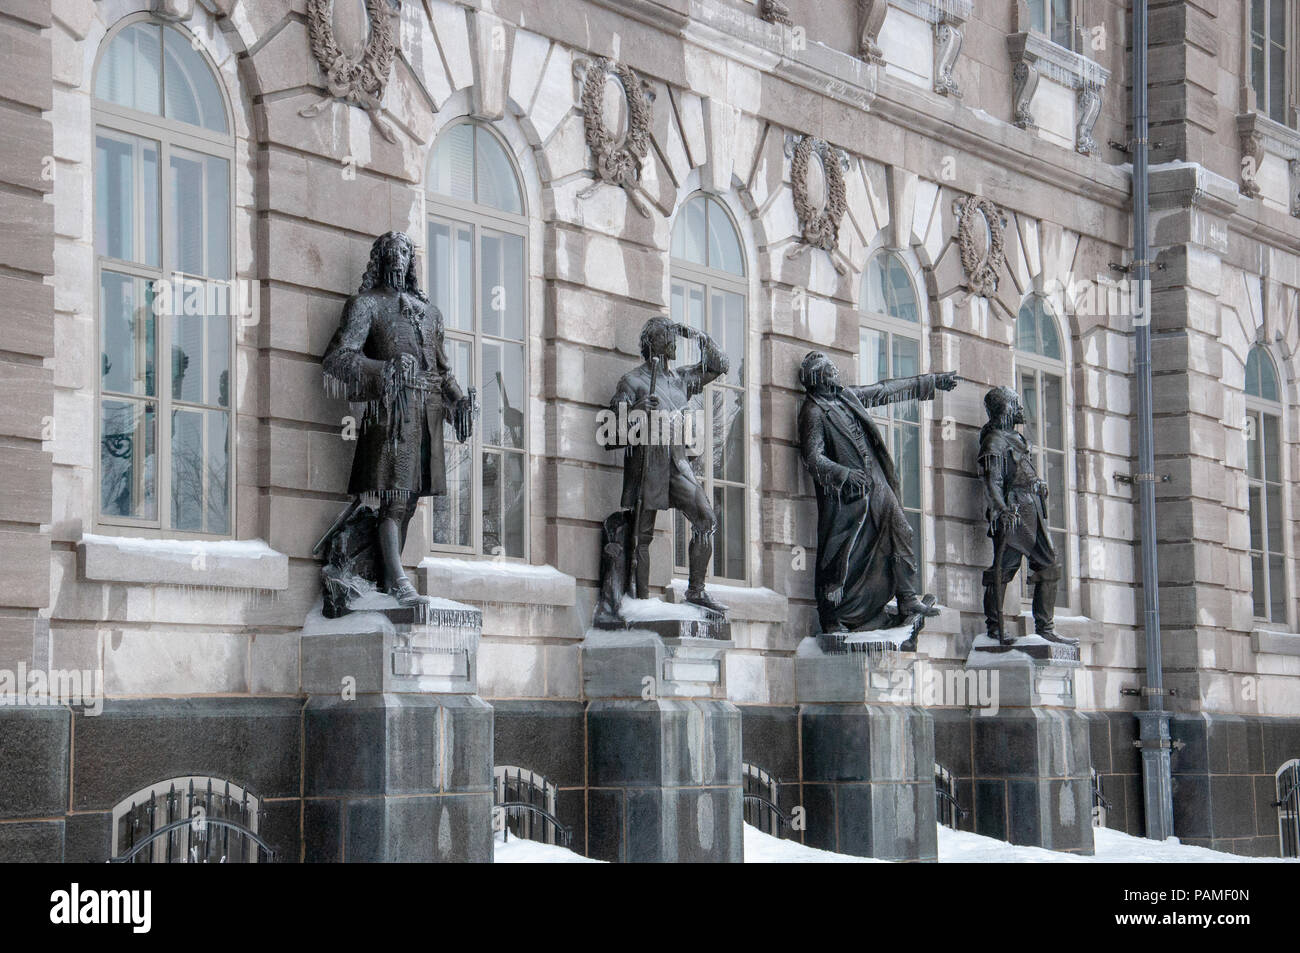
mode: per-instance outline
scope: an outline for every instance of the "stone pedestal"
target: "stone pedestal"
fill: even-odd
[[[743,860],[743,816],[740,712],[725,696],[723,657],[732,642],[713,638],[665,637],[663,631],[698,631],[698,626],[673,627],[665,618],[651,629],[589,630],[582,647],[587,736],[587,813],[588,854],[599,859],[624,862],[739,862]]]
[[[973,825],[975,832],[1017,844],[1088,854],[1094,852],[1091,819],[1091,756],[1087,719],[1075,710],[1075,675],[1080,666],[1077,647],[1050,643],[1036,637],[1021,638],[1013,647],[1002,647],[982,636],[976,639],[967,662],[967,670],[987,679],[993,704],[971,709],[973,793]]]
[[[922,654],[897,650],[911,630],[892,639],[886,633],[853,641],[847,651],[824,653],[815,638],[805,639],[798,652],[795,671],[802,764],[802,802],[806,821],[805,844],[826,850],[898,861],[936,861],[937,835],[935,824],[934,747],[933,722],[928,712],[914,704]]]
[[[476,657],[481,617],[476,609],[442,601],[428,624],[416,621],[408,610],[385,606],[327,621],[315,610],[303,628],[300,659],[302,691],[308,696],[304,714],[304,797],[303,834],[306,861],[349,862],[490,862],[492,858],[493,711],[477,694]]]

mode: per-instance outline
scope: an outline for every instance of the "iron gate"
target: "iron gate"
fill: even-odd
[[[109,859],[116,863],[254,863],[275,861],[276,853],[257,832],[262,816],[259,800],[231,782],[209,777],[184,777],[161,782],[141,791],[119,804],[113,813],[114,856]]]
[[[1300,858],[1300,759],[1292,759],[1283,765],[1276,774],[1276,788],[1278,799],[1274,804],[1278,811],[1279,832],[1281,848],[1281,856],[1289,858]]]

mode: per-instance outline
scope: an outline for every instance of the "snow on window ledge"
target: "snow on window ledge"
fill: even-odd
[[[84,534],[78,544],[78,558],[83,578],[90,581],[200,587],[205,588],[283,591],[288,588],[288,558],[260,540],[230,540],[162,539]]]
[[[486,603],[532,605],[554,607],[573,607],[576,603],[576,579],[550,565],[537,566],[505,560],[489,559],[467,559],[429,555],[418,566],[423,592],[433,596],[444,596],[475,605]]]
[[[1251,631],[1251,641],[1252,651],[1256,654],[1300,655],[1300,634],[1274,629],[1256,628]]]

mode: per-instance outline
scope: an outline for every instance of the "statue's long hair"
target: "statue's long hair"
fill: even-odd
[[[809,351],[801,363],[799,374],[799,382],[807,392],[812,393],[822,389],[830,380],[836,369],[828,357],[820,351]]]
[[[1020,405],[1020,398],[1018,393],[1010,387],[1000,386],[989,389],[984,398],[984,404],[989,420],[981,429],[980,434],[981,441],[988,433],[999,430],[1015,430],[1015,414]]]
[[[358,290],[359,293],[370,291],[381,282],[387,261],[398,245],[404,247],[408,254],[409,263],[402,292],[414,296],[422,303],[427,303],[427,295],[420,289],[418,279],[418,266],[413,242],[405,233],[398,231],[390,231],[375,239],[372,245],[369,261]]]

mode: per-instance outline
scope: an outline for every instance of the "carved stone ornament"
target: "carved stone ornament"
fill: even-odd
[[[805,135],[801,137],[791,134],[786,136],[785,153],[791,160],[791,178],[794,206],[800,231],[800,246],[818,248],[833,254],[838,250],[839,227],[848,206],[844,173],[849,167],[849,159],[845,150],[833,148],[824,140]],[[823,195],[815,196],[811,187],[810,176],[815,161],[825,173]],[[802,248],[796,247],[789,255],[797,254]],[[837,270],[843,271],[841,263],[835,262]]]
[[[574,74],[581,84],[580,97],[583,112],[586,143],[592,154],[595,166],[589,173],[597,181],[579,193],[578,198],[588,198],[603,182],[623,189],[634,208],[644,216],[649,216],[649,210],[637,194],[641,181],[642,164],[649,152],[651,116],[651,104],[654,98],[653,90],[627,65],[599,57],[592,60],[575,60]],[[611,79],[622,94],[627,110],[626,131],[614,128],[605,113],[605,95]]]
[[[792,22],[789,15],[789,8],[779,0],[758,0],[758,11],[760,18],[767,22],[782,25],[790,26]]]
[[[358,59],[345,54],[335,37],[333,25],[333,0],[307,0],[306,11],[311,50],[324,75],[328,94],[319,101],[300,110],[299,115],[308,118],[316,116],[331,102],[337,100],[365,110],[382,136],[389,142],[397,142],[391,126],[380,117],[381,104],[397,46],[389,0],[365,0],[365,10],[370,27],[365,47]]]
[[[989,199],[979,196],[957,198],[954,204],[954,212],[958,218],[957,237],[961,262],[966,279],[966,287],[973,295],[988,296],[997,292],[1000,273],[1005,265],[1004,230],[1008,223],[1000,209]]]
[[[955,67],[962,48],[964,37],[964,20],[951,16],[946,16],[935,24],[934,90],[943,95],[951,95],[959,99],[962,95],[959,84],[955,76]]]
[[[885,65],[884,54],[878,42],[879,34],[888,10],[888,0],[858,0],[859,40],[859,57],[868,62],[881,66]]]

